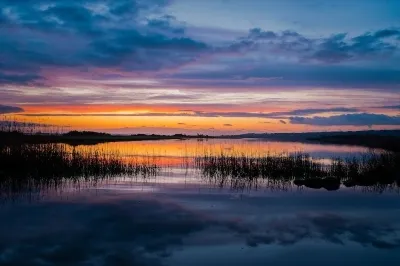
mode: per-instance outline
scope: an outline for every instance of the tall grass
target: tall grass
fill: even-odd
[[[378,184],[388,185],[395,183],[400,184],[400,153],[385,152],[379,153],[372,151],[359,157],[355,157],[346,159],[338,158],[331,159],[330,163],[326,164],[313,159],[310,155],[303,153],[273,155],[269,154],[250,155],[242,154],[224,154],[222,151],[219,155],[207,154],[196,157],[195,162],[196,166],[204,177],[217,179],[223,183],[228,177],[232,183],[240,179],[252,182],[259,178],[267,179],[271,181],[281,181],[292,182],[296,185],[314,188],[325,188],[329,190],[335,190],[339,188],[341,184],[349,187],[354,186],[370,186]]]
[[[15,116],[9,115],[2,115],[0,118],[0,136],[6,134],[11,134],[9,133],[17,134],[30,135],[45,134],[56,135],[60,135],[66,132],[67,127],[58,126],[49,124],[45,121],[37,123],[26,121],[28,120],[19,119]]]
[[[190,154],[181,158],[182,162],[180,166],[184,169],[195,169],[200,172],[201,176],[216,186],[223,187],[229,186],[235,189],[252,189],[265,185],[283,189],[287,189],[294,185],[335,190],[342,186],[352,187],[356,186],[371,187],[400,186],[400,154],[389,152],[370,152],[358,157],[343,159],[339,158],[327,160],[327,163],[320,160],[316,160],[309,155],[301,152],[295,153],[272,154],[252,151],[247,154],[221,150],[218,154],[214,150],[206,151],[201,150],[199,154]],[[142,177],[157,176],[161,169],[160,165],[168,167],[164,162],[155,155],[135,156],[127,155],[126,151],[99,146],[81,146],[75,147],[65,144],[5,144],[0,142],[0,199],[2,193],[9,194],[35,190],[40,190],[44,187],[56,188],[66,184],[87,184],[117,177]]]
[[[65,144],[25,144],[5,145],[0,144],[0,193],[10,193],[17,192],[41,186],[56,186],[61,184],[66,181],[78,182],[82,180],[89,181],[97,181],[102,179],[120,176],[155,176],[160,168],[153,161],[136,161],[132,159],[125,158],[116,152],[111,153],[104,150],[89,147],[84,149],[77,149]]]

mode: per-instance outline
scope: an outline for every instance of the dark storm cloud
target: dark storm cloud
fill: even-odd
[[[310,118],[304,117],[291,117],[289,121],[293,124],[303,124],[319,126],[327,126],[346,125],[361,126],[384,125],[400,125],[400,116],[390,116],[381,114],[363,113],[358,114],[349,114],[339,115],[327,117],[318,117],[318,116]]]
[[[282,63],[272,64],[268,61],[261,61],[248,64],[231,62],[227,67],[222,70],[215,70],[211,71],[205,70],[197,71],[193,71],[189,73],[176,73],[173,76],[181,86],[188,86],[192,87],[199,86],[210,86],[236,88],[250,87],[252,86],[257,88],[264,87],[272,87],[279,86],[283,87],[310,86],[324,86],[355,89],[360,88],[383,88],[391,90],[398,90],[400,82],[400,70],[392,69],[385,69],[385,67],[375,68],[368,68],[360,66],[349,66],[326,64],[316,65],[303,63],[297,64]],[[243,84],[237,81],[254,79],[251,84]]]
[[[176,20],[176,18],[170,15],[165,15],[160,18],[156,19],[149,19],[147,22],[147,26],[151,28],[153,28],[159,31],[171,32],[177,34],[183,34],[185,33],[185,29],[183,26],[179,26],[179,24]]]
[[[0,114],[15,113],[23,112],[24,110],[22,108],[18,107],[2,105],[0,105]]]
[[[384,29],[382,30],[376,31],[374,35],[375,38],[382,38],[395,37],[399,37],[400,35],[400,30],[396,29]]]
[[[250,87],[297,86],[325,86],[347,88],[384,88],[398,91],[400,82],[400,71],[396,66],[399,59],[399,51],[400,31],[395,29],[386,29],[373,32],[369,32],[356,36],[351,36],[345,33],[319,38],[310,38],[293,31],[285,31],[281,32],[265,31],[257,28],[249,31],[247,36],[239,39],[230,45],[217,49],[221,54],[233,52],[237,60],[228,60],[225,68],[208,70],[203,69],[177,73],[172,76],[182,86],[210,86],[236,88]],[[241,81],[252,81],[243,85]],[[278,57],[284,60],[277,60]]]
[[[384,34],[390,30],[384,30],[373,33],[368,33],[352,38],[348,41],[346,41],[346,34],[338,34],[326,39],[319,45],[312,58],[317,60],[336,63],[347,60],[355,60],[368,58],[378,56],[387,56],[399,50],[398,49],[397,45],[390,43],[384,39],[394,36],[400,36],[400,31],[392,31],[392,35]]]
[[[44,78],[37,74],[31,73],[33,74],[21,74],[17,73],[13,74],[1,73],[0,71],[0,84],[14,84],[25,85],[34,84],[43,80],[43,79]]]
[[[2,64],[0,68],[0,82],[25,84],[29,81],[37,79],[40,67],[113,67],[128,70],[156,70],[168,67],[174,67],[191,61],[208,49],[207,45],[184,36],[182,27],[173,23],[174,18],[170,16],[163,16],[146,21],[146,13],[157,14],[157,10],[163,8],[169,1],[158,0],[146,1],[139,0],[99,1],[56,1],[40,0],[38,1],[0,1],[2,25],[0,29],[0,40]],[[15,72],[11,74],[5,72],[5,70]],[[17,73],[23,71],[25,76]]]
[[[240,38],[237,42],[231,45],[230,48],[233,51],[237,51],[256,50],[260,48],[265,47],[269,48],[277,52],[298,52],[296,53],[306,52],[311,50],[313,44],[313,40],[305,37],[296,32],[292,31],[275,32],[271,31],[264,31],[259,28],[253,28],[255,29],[250,29],[248,35],[245,37]]]
[[[248,36],[241,39],[230,47],[234,51],[255,50],[261,47],[266,47],[275,52],[280,53],[286,53],[295,55],[300,60],[314,60],[326,63],[337,63],[349,60],[360,60],[382,56],[387,56],[392,54],[399,49],[396,43],[400,37],[400,31],[396,29],[385,29],[374,32],[370,32],[354,37],[348,37],[346,33],[335,34],[326,38],[309,38],[293,31],[285,31],[281,32],[265,31],[259,28],[250,29]]]
[[[212,73],[204,69],[198,72],[185,73],[169,76],[178,79],[171,82],[181,85],[204,85],[216,87],[225,86],[238,86],[238,80],[253,80],[250,86],[271,85],[326,85],[355,86],[398,85],[400,75],[397,69],[354,67],[335,68],[331,66],[350,61],[372,61],[387,59],[395,60],[400,34],[399,29],[391,28],[366,33],[352,37],[344,33],[322,38],[311,38],[294,31],[266,31],[259,28],[251,29],[246,36],[219,46],[186,36],[186,26],[172,16],[164,13],[170,1],[164,0],[120,0],[116,1],[106,0],[80,0],[76,1],[58,0],[18,1],[2,0],[0,16],[0,41],[2,62],[0,66],[0,83],[28,85],[46,81],[39,70],[47,67],[61,68],[72,67],[87,71],[88,67],[99,67],[138,72],[143,71],[151,72],[179,67],[194,62],[202,57],[215,57],[224,56],[233,59],[225,71],[216,71]],[[273,63],[274,59],[265,60],[249,67],[245,64],[246,54],[253,52],[263,55],[280,56],[291,59],[292,64],[279,66]],[[314,62],[324,64],[315,66]],[[202,79],[194,81],[193,77]]]
[[[169,67],[175,67],[181,64],[194,60],[197,54],[207,49],[207,45],[185,37],[168,37],[158,33],[150,35],[144,35],[135,30],[129,29],[115,30],[106,37],[97,39],[91,43],[91,47],[86,56],[86,60],[93,63],[98,66],[119,66],[126,70],[135,70],[139,71],[150,70],[158,70]]]

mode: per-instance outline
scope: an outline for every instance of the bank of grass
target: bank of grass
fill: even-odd
[[[303,153],[274,155],[268,154],[254,156],[254,155],[239,154],[235,155],[222,153],[217,155],[205,155],[196,157],[195,162],[196,166],[201,172],[203,176],[210,178],[215,178],[221,181],[230,178],[230,180],[245,180],[252,182],[259,178],[267,179],[271,181],[290,182],[298,186],[304,186],[312,188],[324,188],[328,190],[337,190],[342,185],[349,187],[358,186],[390,185],[395,184],[400,185],[400,154],[392,152],[374,152],[372,151],[359,157],[355,157],[346,159],[337,158],[331,159],[328,164],[313,159],[310,155]]]
[[[65,144],[24,144],[0,145],[0,191],[5,192],[19,191],[44,185],[49,186],[56,186],[65,182],[96,181],[108,178],[120,177],[121,176],[132,177],[143,176],[141,177],[154,176],[158,173],[159,168],[152,160],[144,161],[136,161],[132,159],[128,159],[115,152],[111,153],[95,148],[77,149]]]

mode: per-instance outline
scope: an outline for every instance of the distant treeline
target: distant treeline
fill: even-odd
[[[72,131],[65,133],[57,133],[55,134],[38,132],[34,133],[26,133],[19,131],[0,131],[0,144],[25,143],[43,144],[44,143],[62,143],[74,145],[93,145],[101,143],[114,142],[132,141],[155,140],[182,139],[204,139],[213,138],[206,135],[191,135],[177,134],[173,135],[143,134],[121,135],[115,135],[104,133],[89,131]]]
[[[28,142],[39,143],[58,142],[74,144],[94,144],[103,142],[120,141],[152,140],[173,139],[187,139],[191,138],[204,139],[214,138],[233,139],[249,138],[279,141],[307,142],[318,143],[327,143],[345,145],[353,145],[383,149],[391,151],[400,152],[400,130],[379,130],[357,131],[317,132],[289,133],[249,133],[237,135],[231,135],[211,136],[203,134],[192,135],[180,134],[169,135],[155,134],[145,134],[115,135],[107,133],[90,131],[79,131],[75,130],[65,133],[66,128],[39,123],[23,122],[12,120],[0,119],[0,142]]]
[[[400,152],[400,130],[369,130],[365,131],[348,131],[326,132],[316,132],[294,133],[250,133],[232,136],[225,136],[229,138],[254,138],[267,140],[280,141],[321,143],[325,143],[345,145],[354,145],[388,150],[391,151]]]
[[[112,136],[111,134],[99,132],[89,131],[74,131],[76,130],[63,134],[65,136],[72,136],[70,137],[79,136]]]
[[[374,148],[378,148],[398,152],[400,152],[400,136],[382,135],[354,134],[355,135],[336,135],[319,137],[314,139],[315,141],[324,142],[322,143],[341,144],[363,146]]]

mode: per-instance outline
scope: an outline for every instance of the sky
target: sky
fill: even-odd
[[[248,132],[294,132],[381,129],[400,129],[400,14],[400,0],[367,0],[359,1],[337,0],[201,0],[0,0],[0,115],[2,119],[22,121],[70,129],[102,131],[121,134],[149,133],[166,134],[184,133],[189,134],[232,134]]]

